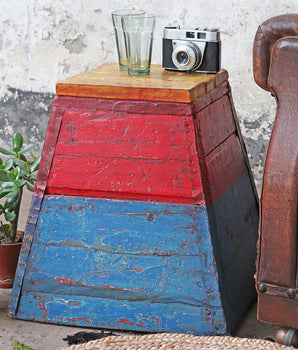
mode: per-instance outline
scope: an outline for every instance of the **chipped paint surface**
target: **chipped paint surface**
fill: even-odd
[[[150,329],[154,331],[182,331],[193,333],[225,333],[227,327],[223,312],[217,278],[217,272],[209,233],[206,208],[202,206],[144,202],[116,201],[76,197],[46,196],[40,212],[28,261],[18,313],[19,318],[32,319],[49,322],[123,329]],[[154,220],[150,221],[147,217],[147,212],[154,213]],[[60,220],[66,217],[70,220]]]
[[[19,318],[75,325],[133,330],[182,332],[200,334],[223,334],[232,330],[255,298],[255,288],[253,276],[255,269],[258,211],[255,194],[237,130],[228,89],[221,86],[210,93],[213,98],[197,99],[191,115],[177,114],[179,103],[160,102],[156,110],[148,100],[146,111],[140,108],[141,101],[122,100],[120,107],[117,100],[59,96],[55,97],[32,205],[10,304],[10,316]],[[80,168],[74,163],[63,168],[76,169],[79,179],[69,173],[65,178],[73,178],[64,185],[53,181],[62,168],[57,168],[55,158],[61,159],[65,166],[66,157],[78,160],[98,161],[102,156],[114,165],[107,174],[98,168],[96,183],[97,192],[90,185],[87,167]],[[189,175],[176,183],[174,173],[178,175],[185,158],[189,158],[189,164],[182,167],[195,170],[183,173]],[[205,197],[196,198],[198,185],[204,183]],[[162,176],[149,171],[153,164],[164,170]],[[177,170],[172,174],[166,174],[173,166]],[[150,160],[151,167],[146,167],[146,160]],[[198,161],[204,170],[199,172]],[[96,146],[90,151],[90,142]],[[133,190],[125,188],[130,183]],[[184,188],[178,197],[180,186]],[[190,173],[195,187],[190,181]],[[153,190],[148,193],[148,186]],[[137,172],[139,166],[143,171]]]
[[[232,250],[224,248],[225,233],[221,231],[222,253],[230,254],[229,266],[224,273],[234,289],[230,291],[218,281],[217,265],[213,253],[209,228],[209,222],[205,206],[110,200],[77,197],[45,196],[38,219],[33,241],[28,258],[19,304],[16,314],[17,318],[44,321],[51,323],[133,330],[181,332],[199,334],[224,334],[248,296],[240,303],[235,294],[235,286],[233,279],[243,287],[241,280],[246,284],[248,279],[242,277],[246,273],[243,268],[239,275],[231,266],[245,256],[242,251],[247,251],[250,239],[249,235],[243,237],[242,246],[235,242],[235,246]],[[238,305],[232,317],[224,313],[222,302],[228,302],[229,295],[233,295],[233,305]],[[213,208],[217,211],[225,210],[225,201],[232,202],[229,196]],[[247,286],[238,296],[243,297],[252,288]],[[146,215],[154,212],[154,220],[150,221]],[[248,210],[242,206],[237,206],[243,210]],[[227,225],[234,225],[231,220]]]

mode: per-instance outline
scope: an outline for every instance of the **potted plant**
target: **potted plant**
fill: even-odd
[[[34,149],[36,145],[31,145],[23,150],[23,137],[17,132],[13,137],[13,148],[9,150],[0,147],[0,153],[5,154],[5,160],[0,157],[0,248],[0,288],[11,288],[12,286],[17,264],[22,242],[23,233],[17,230],[18,224],[20,209],[24,185],[30,191],[34,191],[34,186],[40,161],[40,157],[27,159],[27,155]]]

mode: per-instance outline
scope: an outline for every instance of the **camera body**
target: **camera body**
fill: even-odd
[[[218,29],[207,29],[201,30],[197,28],[192,30],[182,29],[179,27],[164,27],[162,66],[164,69],[182,71],[208,73],[217,73],[221,68],[221,48],[220,33]]]

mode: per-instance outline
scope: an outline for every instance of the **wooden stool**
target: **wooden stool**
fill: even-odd
[[[234,328],[256,296],[254,282],[258,217],[257,197],[233,105],[226,70],[212,75],[169,72],[156,65],[148,76],[133,77],[120,70],[116,64],[106,64],[98,68],[58,83],[44,146],[43,154],[10,306],[10,315],[17,318],[81,326],[155,332],[180,332],[200,334],[225,334]]]

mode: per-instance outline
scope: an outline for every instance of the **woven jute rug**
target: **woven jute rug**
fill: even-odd
[[[156,350],[160,349],[189,350],[207,349],[214,350],[224,350],[228,349],[239,350],[245,349],[250,350],[288,350],[293,348],[264,340],[257,339],[239,338],[228,336],[198,336],[183,334],[159,333],[161,334],[153,334],[138,336],[110,336],[78,345],[73,345],[69,347],[60,349],[61,350]]]

